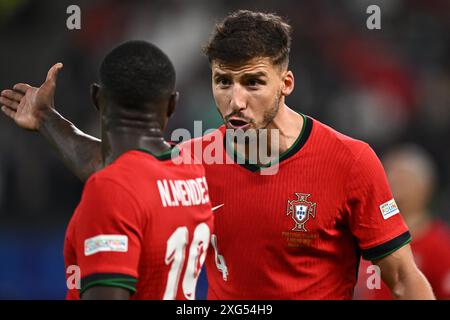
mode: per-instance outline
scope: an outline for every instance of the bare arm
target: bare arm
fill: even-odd
[[[102,164],[100,140],[84,133],[78,129],[70,122],[60,115],[56,110],[54,106],[54,94],[56,87],[57,72],[62,68],[62,64],[55,64],[49,71],[45,82],[38,88],[25,84],[21,83],[14,85],[13,89],[5,90],[1,92],[0,103],[2,106],[2,111],[9,117],[14,120],[19,127],[29,130],[38,131],[46,138],[57,151],[65,164],[74,174],[84,181],[93,173],[101,169]]]
[[[423,300],[435,299],[431,286],[425,277],[415,264],[412,252],[409,244],[408,244],[387,256],[378,260],[372,262],[380,267],[382,280],[387,284],[390,289],[394,299]]]
[[[42,134],[58,152],[60,157],[71,172],[75,174],[81,181],[86,181],[90,175],[102,168],[101,147],[101,140],[84,133],[63,117],[54,109],[48,113],[39,130]]]
[[[130,297],[130,291],[126,289],[117,287],[97,286],[85,290],[81,297],[82,300],[128,300]]]

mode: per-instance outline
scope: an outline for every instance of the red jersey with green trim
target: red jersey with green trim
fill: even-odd
[[[304,116],[304,128],[292,147],[280,156],[278,171],[272,175],[261,175],[263,169],[251,164],[205,164],[206,175],[213,207],[223,205],[215,211],[215,228],[206,264],[208,280],[208,299],[352,299],[360,253],[367,259],[376,259],[388,254],[409,242],[410,235],[392,196],[382,165],[374,152],[366,143],[350,138],[311,118]],[[209,144],[224,137],[225,127],[221,126],[216,132],[202,138],[203,149],[207,150]],[[233,162],[224,151],[222,162]]]
[[[194,299],[197,280],[208,248],[213,221],[207,183],[205,179],[203,166],[196,164],[177,164],[171,161],[171,153],[156,157],[144,151],[134,150],[125,153],[104,169],[90,177],[85,186],[81,200],[69,224],[66,235],[64,253],[66,266],[68,273],[68,299],[78,299],[84,291],[96,285],[121,287],[131,291],[133,299]],[[79,271],[81,283],[77,282],[75,269]]]

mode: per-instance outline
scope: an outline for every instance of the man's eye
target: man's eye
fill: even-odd
[[[257,79],[250,79],[249,81],[248,79],[247,85],[251,87],[255,87],[259,85],[263,84],[263,82]]]
[[[227,86],[231,84],[232,83],[228,80],[230,79],[222,78],[218,78],[216,81],[216,83],[222,86]]]

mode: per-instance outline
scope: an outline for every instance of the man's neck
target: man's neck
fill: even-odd
[[[279,148],[278,153],[281,154],[291,148],[294,143],[297,139],[301,132],[304,125],[304,118],[299,114],[291,109],[287,105],[283,105],[279,110],[277,115],[268,127],[269,130],[278,130],[279,134]]]
[[[108,131],[103,134],[102,145],[102,149],[103,161],[105,166],[111,163],[124,153],[131,150],[142,149],[148,150],[153,154],[160,154],[170,149],[170,145],[164,139],[161,131],[156,130],[149,132],[150,131],[143,132],[139,130],[121,131]]]

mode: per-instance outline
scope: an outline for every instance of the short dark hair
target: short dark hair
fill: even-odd
[[[223,20],[216,25],[212,35],[208,43],[204,46],[203,50],[210,62],[216,61],[228,64],[241,64],[257,57],[266,57],[271,58],[273,65],[288,65],[291,42],[291,26],[281,17],[275,14],[249,11],[247,10],[240,10],[230,14]]]
[[[138,107],[146,103],[159,102],[169,98],[173,92],[175,87],[175,70],[173,64],[164,52],[156,46],[148,42],[142,41],[129,41],[120,45],[107,54],[103,60],[100,67],[100,82],[102,87],[113,100],[122,105],[132,107]]]

